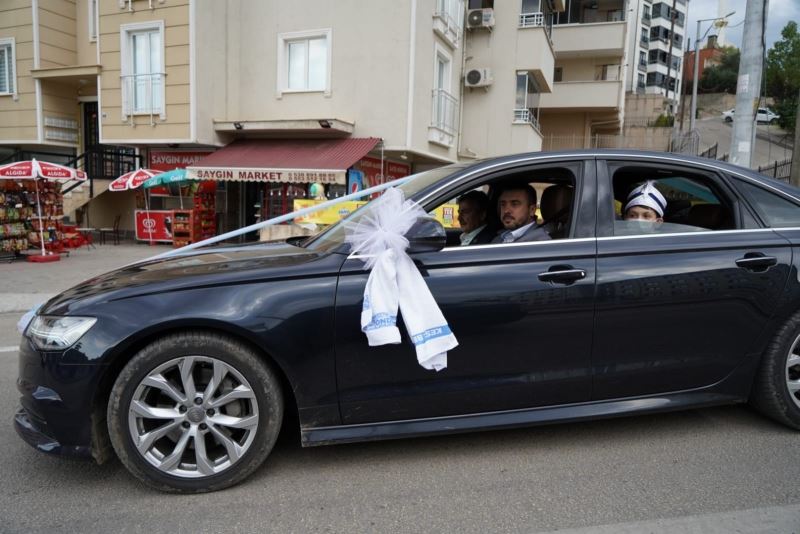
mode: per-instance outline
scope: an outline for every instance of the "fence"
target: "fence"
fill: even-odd
[[[756,170],[760,173],[782,181],[788,181],[791,174],[792,160],[790,159],[780,161],[775,161],[774,163],[763,166],[759,166]]]
[[[718,143],[714,144],[704,151],[698,154],[698,157],[706,158],[711,159],[717,159]]]

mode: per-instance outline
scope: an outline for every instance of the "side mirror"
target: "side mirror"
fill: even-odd
[[[410,254],[416,253],[435,252],[445,248],[447,237],[446,232],[442,224],[437,220],[433,218],[419,218],[405,235],[409,242],[409,247],[406,251]]]

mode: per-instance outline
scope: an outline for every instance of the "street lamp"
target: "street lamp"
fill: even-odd
[[[733,11],[723,17],[719,17],[697,20],[697,27],[695,45],[695,50],[693,70],[693,85],[691,105],[690,127],[690,131],[694,131],[695,127],[696,114],[698,81],[699,73],[699,63],[700,59],[699,54],[699,44],[701,40],[700,31],[701,23],[709,21],[721,21],[730,17],[737,12]],[[706,33],[711,29],[709,28]]]

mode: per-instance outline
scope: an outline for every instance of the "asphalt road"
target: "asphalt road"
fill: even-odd
[[[783,161],[792,157],[792,150],[777,143],[769,142],[767,138],[777,140],[783,137],[783,132],[776,126],[764,124],[758,124],[758,136],[753,153],[751,168],[755,168],[779,161]],[[724,122],[720,116],[697,120],[696,125],[697,129],[701,136],[700,149],[704,150],[718,142],[718,157],[730,152],[732,132],[732,124]]]
[[[0,489],[0,532],[294,532],[549,531],[557,529],[581,529],[576,532],[694,531],[699,532],[800,532],[800,435],[760,417],[745,407],[728,407],[606,421],[432,438],[302,449],[296,431],[284,433],[266,464],[241,485],[221,492],[196,496],[162,495],[141,485],[116,461],[103,466],[49,457],[24,445],[10,426],[17,401],[16,380],[15,323],[19,314],[0,314],[0,450],[4,451]]]

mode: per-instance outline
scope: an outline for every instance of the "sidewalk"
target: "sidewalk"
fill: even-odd
[[[61,261],[41,264],[19,261],[8,264],[0,262],[0,313],[25,312],[35,305],[44,302],[53,296],[89,278],[172,249],[172,246],[140,244],[128,242],[117,245],[99,245],[91,250],[84,247],[71,251],[69,257],[62,255]]]

